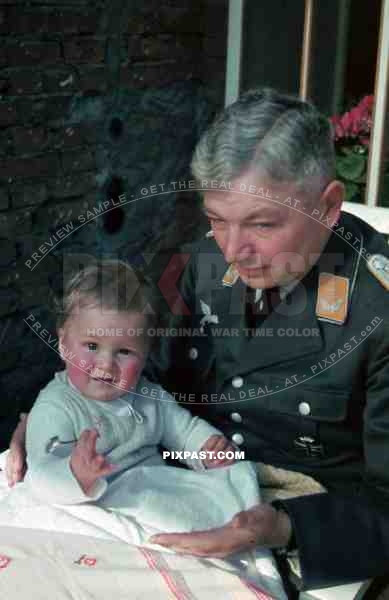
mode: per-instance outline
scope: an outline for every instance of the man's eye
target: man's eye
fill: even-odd
[[[250,227],[252,231],[268,231],[274,227],[274,223],[252,223],[248,226]]]
[[[88,343],[87,346],[88,351],[93,352],[95,352],[97,349],[97,344],[95,343]]]
[[[226,223],[222,220],[218,219],[212,219],[211,217],[210,222],[212,229],[220,229],[224,227],[225,227]]]

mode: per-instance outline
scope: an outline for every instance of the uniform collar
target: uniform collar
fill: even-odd
[[[321,256],[318,262],[318,269],[319,275],[325,273],[348,279],[349,283],[348,289],[347,306],[347,313],[350,313],[353,296],[360,269],[363,254],[365,247],[365,239],[362,231],[354,220],[349,218],[349,215],[343,213],[338,225],[333,231]]]
[[[298,284],[299,282],[298,280],[294,279],[294,280],[282,286],[279,286],[279,290],[280,296],[282,301],[287,297]],[[258,302],[261,298],[263,294],[263,289],[258,288],[255,292],[255,302]]]
[[[221,331],[221,335],[212,334],[213,341],[218,359],[217,369],[223,378],[228,378],[275,364],[307,355],[311,355],[321,350],[324,344],[318,321],[315,314],[316,288],[317,271],[313,268],[304,279],[304,286],[301,281],[296,284],[290,295],[289,302],[282,302],[277,307],[261,325],[257,331],[261,330],[261,335],[249,336],[246,326],[244,310],[246,287],[240,280],[231,288],[224,288],[217,291],[213,296],[213,312],[218,315],[218,324],[210,326]],[[285,331],[292,327],[296,332],[300,332],[300,336],[279,337],[279,330]],[[302,331],[308,329],[313,332],[309,337],[302,337]],[[239,331],[239,335],[235,336],[234,331]],[[291,309],[294,314],[290,314]]]

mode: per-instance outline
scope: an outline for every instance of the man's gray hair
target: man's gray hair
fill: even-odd
[[[200,186],[203,180],[232,181],[250,169],[257,170],[259,176],[269,178],[275,182],[293,183],[301,190],[320,193],[335,176],[335,155],[331,129],[328,118],[321,114],[311,103],[303,101],[296,97],[280,93],[271,88],[249,90],[234,103],[226,108],[204,134],[197,145],[191,165],[193,174]]]

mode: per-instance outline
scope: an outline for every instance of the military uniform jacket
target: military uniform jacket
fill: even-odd
[[[181,255],[186,267],[182,278],[181,297],[174,310],[175,314],[164,337],[159,340],[158,377],[180,402],[218,427],[245,452],[245,458],[309,474],[325,486],[329,492],[282,501],[292,521],[300,557],[304,588],[329,586],[389,572],[389,294],[376,275],[389,266],[387,239],[361,220],[344,213],[320,258],[270,315],[253,331],[248,330],[244,312],[246,289],[240,278],[229,288],[221,281],[228,267],[213,239],[205,239]],[[321,274],[344,278],[346,295],[337,299],[335,292],[321,299],[318,291]],[[374,264],[375,274],[370,273],[366,258],[380,256]],[[344,317],[333,320],[340,312]]]

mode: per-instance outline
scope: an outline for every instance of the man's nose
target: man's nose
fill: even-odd
[[[228,231],[223,250],[224,257],[228,263],[232,263],[246,260],[251,254],[250,247],[249,243],[245,240],[240,229],[236,227],[231,227]]]

